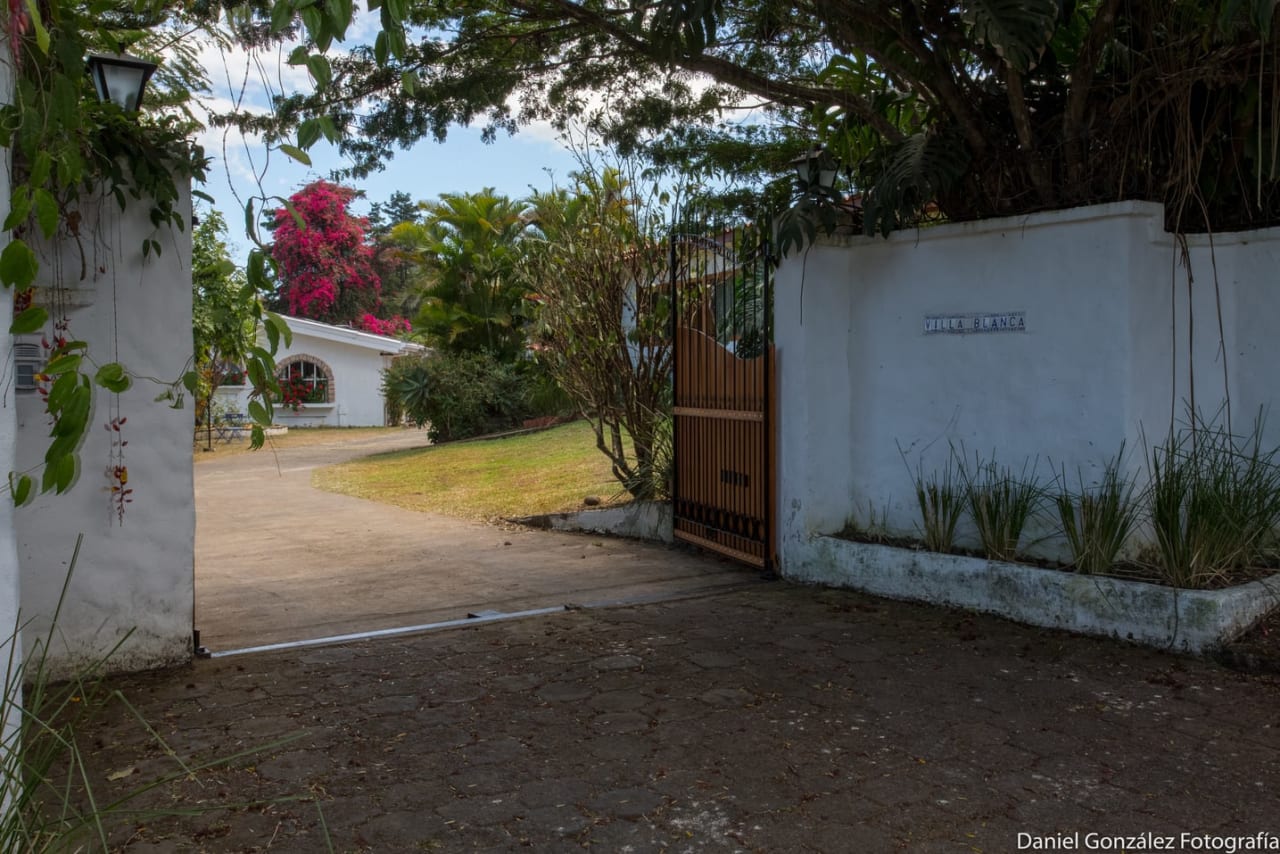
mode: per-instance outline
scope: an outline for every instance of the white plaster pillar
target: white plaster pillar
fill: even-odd
[[[19,570],[13,505],[11,497],[7,492],[0,496],[0,662],[21,662],[20,636],[17,632],[19,605]],[[9,331],[8,318],[12,317],[13,294],[10,289],[0,287],[0,318],[5,320],[0,336],[0,412],[0,474],[5,476],[15,468],[15,449],[17,421],[14,403],[14,340]],[[3,744],[6,748],[17,747],[15,732],[17,726],[16,705],[21,702],[21,680],[14,674],[16,684],[4,686],[15,705],[4,707],[9,710],[2,723]],[[9,212],[11,156],[8,149],[4,149],[0,170],[0,220],[6,218]],[[0,47],[0,97],[7,103],[11,102],[12,80],[7,45]],[[0,810],[7,811],[9,797],[7,791],[0,793]],[[0,250],[9,242],[8,231],[0,233]]]

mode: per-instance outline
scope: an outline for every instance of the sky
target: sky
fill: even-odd
[[[576,166],[575,158],[548,124],[533,124],[512,137],[502,133],[493,143],[482,142],[480,128],[454,127],[443,144],[429,138],[398,154],[382,170],[349,185],[365,192],[366,199],[353,205],[354,213],[367,214],[370,203],[386,201],[394,191],[408,192],[415,201],[434,200],[442,193],[473,192],[489,187],[514,198],[528,195],[532,189],[547,190],[557,181],[563,185]],[[308,168],[277,151],[268,153],[260,139],[243,137],[237,132],[209,128],[199,138],[212,162],[207,183],[199,189],[216,199],[213,207],[222,213],[229,226],[229,247],[235,260],[244,262],[250,244],[243,234],[244,202],[255,196],[289,196],[310,181],[329,177],[330,171],[347,165],[335,147],[321,141],[308,152],[313,163]],[[287,66],[283,59],[293,47],[288,45],[253,58],[241,50],[224,50],[208,44],[201,50],[201,61],[209,72],[213,92],[202,100],[207,109],[226,110],[237,99],[241,109],[259,112],[267,110],[270,91],[310,91],[311,83],[305,71]],[[354,40],[362,35],[357,21]]]

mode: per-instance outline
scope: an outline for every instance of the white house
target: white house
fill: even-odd
[[[282,340],[276,358],[281,383],[287,386],[285,403],[276,407],[274,422],[284,426],[384,426],[387,422],[381,372],[398,356],[427,351],[423,346],[392,338],[300,318],[284,317],[294,337],[288,347]],[[218,390],[218,402],[223,408],[244,412],[248,402],[249,387],[225,385]]]

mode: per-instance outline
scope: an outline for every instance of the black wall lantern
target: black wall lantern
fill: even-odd
[[[114,102],[126,112],[136,112],[140,105],[147,83],[158,65],[138,58],[122,54],[92,54],[87,59],[88,69],[100,100]]]
[[[801,183],[806,187],[824,190],[831,190],[834,186],[839,164],[824,148],[816,148],[791,161]]]

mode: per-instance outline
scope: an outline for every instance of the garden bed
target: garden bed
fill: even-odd
[[[791,580],[847,587],[884,597],[958,607],[995,614],[1028,624],[1114,638],[1186,653],[1202,654],[1216,650],[1246,632],[1280,605],[1280,573],[1252,582],[1216,590],[1184,590],[1141,581],[1076,573],[973,557],[851,541],[819,535],[808,542],[806,559],[794,561],[787,575]]]

